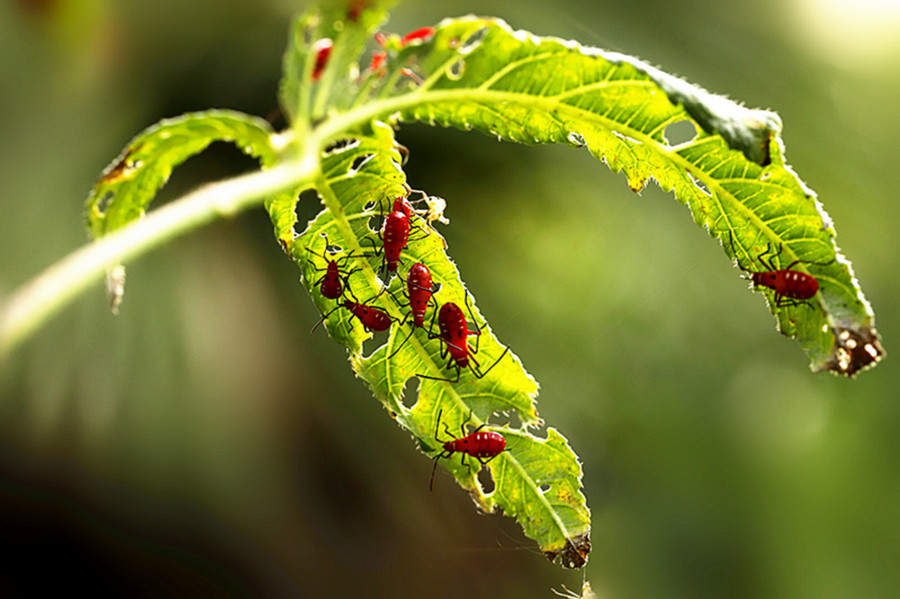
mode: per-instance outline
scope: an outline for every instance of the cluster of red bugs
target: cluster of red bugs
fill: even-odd
[[[797,259],[783,268],[778,268],[774,262],[782,250],[781,246],[767,261],[766,257],[772,252],[771,246],[767,246],[766,251],[755,257],[766,270],[758,271],[752,271],[742,267],[738,262],[738,267],[743,271],[748,274],[747,278],[756,286],[766,287],[774,291],[775,306],[797,305],[801,303],[807,303],[817,294],[819,287],[819,282],[813,275],[792,268],[803,261]],[[733,235],[729,234],[733,255],[737,258],[736,248],[734,244]],[[810,265],[827,266],[835,261],[831,259],[828,263],[803,262]]]
[[[374,332],[388,331],[394,320],[388,313],[374,304],[380,295],[361,303],[350,290],[349,277],[361,268],[348,269],[348,261],[355,258],[381,256],[382,265],[379,273],[385,281],[398,274],[403,252],[409,246],[411,230],[418,229],[429,235],[429,224],[412,224],[410,220],[422,217],[407,198],[400,196],[393,201],[391,212],[384,216],[377,237],[380,244],[370,237],[375,253],[356,256],[351,253],[339,255],[339,251],[330,251],[326,237],[326,249],[319,253],[307,248],[312,255],[325,261],[325,266],[313,268],[324,273],[313,284],[325,298],[337,301],[337,305],[323,315],[313,328],[313,331],[333,313],[342,308],[346,309],[368,330]],[[465,305],[471,317],[470,323],[461,307],[453,302],[443,303],[439,308],[434,296],[439,290],[428,267],[420,261],[410,266],[405,277],[405,294],[409,311],[402,321],[401,326],[411,317],[411,330],[388,357],[393,357],[411,337],[417,328],[425,330],[428,339],[438,339],[441,343],[440,359],[448,359],[447,369],[455,370],[455,377],[449,378],[418,374],[422,378],[455,383],[459,381],[464,368],[468,368],[476,378],[483,378],[509,351],[509,347],[484,371],[475,357],[481,333],[465,295]],[[432,308],[431,320],[426,327],[428,307]],[[477,337],[473,348],[468,344],[469,337]]]
[[[399,273],[399,265],[403,263],[402,254],[410,242],[410,231],[416,228],[424,229],[427,236],[427,224],[421,227],[410,222],[414,218],[425,219],[406,197],[398,197],[393,201],[391,213],[384,217],[377,237],[381,244],[373,243],[374,254],[343,253],[326,242],[325,250],[317,252],[307,247],[307,251],[315,258],[323,260],[325,265],[312,267],[322,275],[311,284],[326,298],[338,303],[324,314],[314,327],[312,332],[333,313],[342,308],[347,310],[369,331],[380,332],[389,330],[395,319],[374,303],[388,288],[366,302],[359,302],[350,288],[350,276],[362,267],[350,268],[350,261],[357,258],[381,256],[382,262],[380,273],[388,280]],[[440,358],[448,360],[446,368],[455,371],[455,377],[449,378],[418,374],[419,378],[458,383],[464,369],[468,368],[476,378],[484,378],[509,351],[509,347],[486,369],[482,370],[476,358],[481,331],[477,325],[466,294],[465,305],[471,317],[471,325],[461,307],[453,302],[444,302],[439,308],[434,296],[439,290],[428,267],[419,261],[408,269],[404,280],[406,300],[401,306],[407,306],[409,311],[402,320],[401,326],[411,317],[411,329],[389,357],[393,357],[411,337],[417,328],[425,331],[428,339],[438,339],[441,344]],[[457,453],[475,458],[484,464],[504,450],[506,441],[498,432],[482,431],[480,427],[472,433],[442,443],[443,449],[435,458],[435,469],[438,459]],[[469,337],[476,337],[474,348],[468,344]],[[426,327],[428,309],[432,308],[432,316]]]
[[[314,61],[311,79],[315,82],[319,81],[326,66],[332,50],[333,42],[330,38],[321,38],[313,44]],[[415,44],[427,43],[435,34],[435,27],[421,27],[401,37],[398,43],[398,49]],[[387,49],[373,53],[368,69],[368,73],[377,73],[379,77],[384,77],[385,73],[383,68],[388,58]],[[348,12],[348,18],[352,21],[356,21],[365,3],[356,2]],[[422,82],[421,78],[407,66],[401,69],[401,75],[409,77],[418,83]],[[376,33],[375,40],[383,49],[388,47],[388,37],[381,33]]]

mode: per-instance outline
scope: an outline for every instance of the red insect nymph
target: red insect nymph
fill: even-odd
[[[468,367],[476,378],[481,379],[491,371],[508,352],[509,348],[505,348],[503,352],[492,365],[482,372],[479,364],[474,355],[478,350],[477,342],[475,348],[470,348],[467,341],[469,336],[480,336],[480,329],[470,330],[464,314],[461,308],[453,302],[448,302],[442,305],[437,315],[440,334],[430,333],[430,336],[438,338],[442,341],[441,358],[451,357],[447,368],[455,368],[457,374],[453,379],[436,377],[422,374],[416,374],[421,378],[453,382],[458,382],[460,378],[462,369]],[[468,306],[468,295],[466,301]]]
[[[318,40],[314,43],[312,48],[315,53],[315,61],[311,77],[313,81],[318,81],[327,64],[333,45],[332,39],[327,38],[323,38]]]
[[[390,316],[384,311],[369,305],[349,300],[345,300],[344,307],[350,311],[363,325],[367,329],[371,331],[378,332],[385,331],[390,327],[392,320]]]
[[[322,257],[326,264],[326,268],[315,267],[315,270],[325,272],[313,285],[318,285],[321,293],[325,297],[329,299],[338,299],[343,293],[344,285],[350,275],[361,269],[355,268],[349,271],[344,272],[340,263],[351,258],[351,253],[338,258],[332,258],[327,254],[332,254],[328,249],[328,242],[326,236],[326,249],[321,254],[314,251],[307,246],[306,249],[313,255]]]
[[[771,252],[771,247],[767,247],[766,251],[755,258],[768,270],[756,272],[744,268],[738,264],[739,268],[748,274],[753,285],[770,288],[775,292],[774,297],[777,306],[789,305],[808,300],[815,296],[819,288],[819,282],[815,277],[807,273],[792,268],[803,261],[798,259],[792,262],[784,268],[777,268],[773,260],[781,253],[781,245],[778,250],[772,257],[767,260],[763,258]],[[832,262],[824,263],[805,262],[804,264],[811,264],[821,266],[828,266]],[[731,242],[733,251],[736,253],[732,236]]]
[[[401,38],[401,46],[406,46],[414,42],[420,42],[424,43],[429,41],[434,36],[436,31],[434,27],[422,27],[411,32],[405,35]]]
[[[409,300],[410,312],[413,318],[413,324],[408,335],[398,344],[396,349],[391,353],[390,358],[397,354],[412,335],[416,327],[424,327],[424,322],[428,306],[432,303],[432,297],[435,292],[435,288],[430,270],[422,263],[416,263],[411,267],[407,276],[407,295]],[[406,317],[404,317],[402,325],[406,322]]]
[[[434,286],[430,270],[423,263],[416,263],[411,267],[407,277],[407,290],[409,298],[410,308],[413,317],[414,327],[423,327],[427,308],[434,292]]]
[[[409,220],[403,198],[398,198],[394,203],[394,210],[386,217],[381,234],[385,254],[384,259],[388,273],[396,272],[400,259],[401,251],[407,247],[410,230]]]
[[[465,435],[465,425],[471,417],[471,412],[461,426],[461,437],[454,437],[445,423],[445,433],[452,438],[448,441],[442,441],[438,436],[438,428],[441,421],[442,409],[438,415],[435,431],[435,440],[442,444],[443,450],[435,456],[433,469],[430,482],[430,491],[433,487],[433,481],[438,460],[442,458],[449,458],[455,453],[459,453],[461,463],[465,464],[464,459],[467,455],[476,459],[483,465],[485,465],[505,450],[506,446],[505,438],[499,433],[492,431],[481,431],[485,424],[481,425],[471,433]]]

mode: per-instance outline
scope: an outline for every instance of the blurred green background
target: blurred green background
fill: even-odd
[[[113,318],[99,285],[56,318],[0,367],[0,536],[7,556],[0,567],[0,594],[35,595],[55,584],[141,595],[473,597],[552,597],[551,588],[581,589],[582,575],[549,564],[508,517],[477,515],[466,495],[439,472],[433,494],[427,491],[430,463],[353,376],[342,349],[309,329],[318,317],[261,209],[205,228],[131,264],[122,314]],[[777,334],[761,294],[750,293],[716,242],[694,226],[687,210],[652,184],[639,196],[582,150],[506,145],[480,134],[407,126],[398,139],[410,148],[409,183],[448,199],[450,251],[494,328],[541,383],[540,414],[565,434],[585,464],[584,486],[593,514],[593,553],[584,573],[602,597],[897,597],[900,591],[900,383],[892,357],[854,382],[810,373],[799,346]],[[4,295],[85,242],[82,204],[97,175],[138,131],[162,118],[215,106],[266,116],[272,112],[290,18],[305,5],[287,0],[248,1],[20,0],[0,4],[0,294]],[[700,86],[782,115],[789,161],[825,204],[875,313],[888,352],[896,351],[900,204],[895,201],[900,82],[899,3],[822,0],[753,3],[554,0],[401,3],[387,29],[400,32],[470,12],[503,17],[514,26],[636,55]],[[177,170],[160,201],[255,166],[232,147],[218,144]]]

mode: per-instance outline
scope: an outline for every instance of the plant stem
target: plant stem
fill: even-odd
[[[61,310],[91,285],[103,278],[108,269],[148,251],[174,238],[219,218],[232,216],[242,211],[261,205],[264,199],[286,189],[297,187],[314,180],[318,167],[315,155],[307,153],[304,158],[281,166],[207,185],[150,213],[145,217],[70,254],[12,293],[0,306],[0,358],[6,355],[38,329],[44,322]]]

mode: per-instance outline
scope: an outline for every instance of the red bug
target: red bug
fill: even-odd
[[[362,13],[367,7],[368,3],[366,0],[356,0],[350,4],[349,9],[348,7],[347,18],[353,22],[357,22]]]
[[[438,460],[442,458],[450,458],[455,453],[459,453],[461,463],[465,464],[464,460],[467,455],[476,459],[484,466],[506,449],[506,439],[499,433],[492,431],[481,431],[486,424],[481,424],[471,433],[465,434],[465,425],[471,417],[471,412],[461,426],[461,437],[454,437],[445,422],[444,426],[446,434],[452,438],[448,441],[442,441],[438,436],[438,428],[441,421],[442,409],[438,415],[435,431],[435,440],[442,444],[443,450],[434,457],[434,464],[428,489],[433,490],[433,482]]]
[[[369,71],[373,72],[377,71],[383,67],[387,59],[387,53],[383,51],[380,51],[373,54],[369,67]],[[383,77],[385,73],[380,73],[380,76]]]
[[[394,201],[393,208],[394,211],[401,211],[406,215],[407,219],[410,223],[410,230],[415,229],[421,231],[426,235],[430,235],[430,224],[434,219],[446,224],[450,221],[443,216],[443,211],[446,207],[446,201],[441,198],[434,196],[428,196],[425,192],[418,190],[411,190],[411,193],[417,193],[423,195],[418,200],[411,201],[406,197],[399,197]],[[424,220],[429,227],[425,228],[412,224],[413,215],[415,215],[420,219]],[[412,204],[420,204],[425,202],[426,208],[415,208]],[[409,150],[401,146],[398,149],[402,155]]]
[[[386,279],[396,272],[401,259],[401,252],[408,247],[411,229],[420,227],[411,226],[410,221],[413,214],[417,213],[408,200],[401,196],[394,200],[392,210],[383,220],[379,236],[382,241],[383,254],[382,278]],[[367,238],[372,244],[375,255],[381,253],[371,238]],[[430,234],[426,229],[425,234]]]
[[[480,329],[470,330],[462,309],[456,304],[451,301],[443,304],[437,314],[440,334],[429,333],[430,338],[438,338],[442,341],[441,358],[446,359],[449,353],[448,368],[456,368],[456,377],[452,379],[417,374],[421,378],[451,382],[455,383],[459,381],[462,369],[468,367],[476,378],[481,379],[489,373],[509,351],[509,347],[505,348],[503,352],[488,369],[482,372],[479,364],[474,356],[478,351],[478,340],[474,348],[470,348],[468,341],[468,336],[480,336]],[[468,305],[468,296],[466,296],[466,304],[471,316],[471,309]]]
[[[314,267],[318,271],[325,271],[325,274],[313,283],[314,286],[318,285],[323,296],[329,299],[338,299],[343,293],[343,287],[349,276],[361,269],[355,268],[346,272],[341,271],[342,267],[339,263],[352,257],[352,254],[348,254],[340,258],[334,259],[329,258],[326,253],[333,253],[328,250],[327,236],[326,239],[326,248],[324,252],[320,254],[314,251],[307,246],[306,249],[314,255],[322,257],[326,262],[326,268],[322,268]]]
[[[392,318],[384,311],[380,309],[370,305],[350,300],[344,300],[344,307],[349,310],[363,325],[367,329],[374,332],[379,332],[388,330],[393,322]]]
[[[346,299],[340,304],[323,315],[310,332],[314,332],[333,312],[342,307],[350,311],[363,325],[368,330],[374,332],[381,332],[389,329],[393,321],[390,315],[384,311],[367,303],[360,303],[355,297],[352,299]],[[353,296],[348,284],[347,291]]]
[[[313,81],[318,81],[327,64],[333,45],[332,39],[327,38],[323,38],[318,40],[314,43],[312,48],[315,53],[315,63],[311,77]]]
[[[402,37],[399,42],[399,47],[401,48],[417,42],[426,43],[435,35],[435,27],[422,27],[411,32]],[[369,68],[369,72],[376,72],[385,64],[388,55],[386,51],[380,51],[373,54]],[[380,46],[384,48],[388,46],[388,38],[383,33],[379,32],[375,34],[375,40]],[[400,70],[403,75],[416,79],[417,77],[414,72],[407,68]],[[382,72],[378,75],[382,77],[386,74]]]
[[[815,296],[819,288],[818,280],[814,276],[798,270],[793,270],[794,266],[802,262],[798,259],[792,262],[785,268],[777,268],[773,260],[782,252],[782,245],[772,257],[767,260],[763,258],[771,252],[771,246],[767,246],[767,250],[755,258],[768,270],[756,272],[744,268],[738,263],[739,268],[749,274],[749,278],[754,286],[762,286],[774,290],[774,298],[777,306],[796,305],[811,299]],[[827,263],[806,262],[805,264],[824,266],[831,264],[834,260]],[[732,235],[731,241],[733,251],[737,257]]]
[[[407,276],[407,294],[409,299],[410,313],[413,317],[413,325],[408,335],[397,347],[389,357],[393,357],[405,343],[413,333],[416,327],[424,327],[424,322],[428,306],[432,304],[432,296],[437,290],[428,267],[421,263],[416,263],[411,267]],[[406,317],[404,317],[402,325],[406,321]]]
[[[435,34],[435,27],[422,27],[411,32],[402,37],[400,42],[401,47],[406,46],[414,42],[418,42],[427,43]]]
[[[394,201],[393,210],[386,218],[381,233],[384,249],[384,260],[388,273],[395,272],[400,261],[400,252],[407,247],[410,230],[409,218],[412,210],[405,198],[399,197]]]
[[[416,263],[411,267],[407,277],[407,290],[409,298],[410,311],[413,316],[413,327],[423,327],[427,308],[430,303],[435,290],[431,273],[427,266],[421,263]]]

